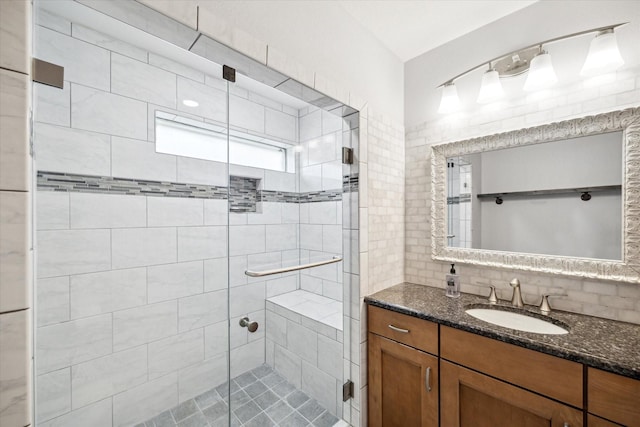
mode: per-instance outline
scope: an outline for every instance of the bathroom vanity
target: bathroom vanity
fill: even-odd
[[[486,298],[465,294],[458,299],[446,298],[442,289],[404,283],[366,297],[368,322],[368,417],[370,426],[444,426],[448,427],[539,426],[568,427],[640,426],[640,326],[554,310],[551,318],[568,326],[569,333],[564,335],[549,335],[524,332],[493,325],[474,318],[464,311],[471,305],[486,302]],[[536,311],[535,307],[525,306],[526,310]]]

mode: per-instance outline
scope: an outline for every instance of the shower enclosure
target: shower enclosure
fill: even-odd
[[[351,336],[353,307],[357,307],[357,234],[357,165],[342,161],[357,149],[359,113],[135,2],[35,1],[34,50],[36,58],[64,67],[62,88],[34,83],[34,153],[36,223],[35,418],[37,426],[112,426],[333,425],[349,415],[355,364],[359,364],[359,337]]]

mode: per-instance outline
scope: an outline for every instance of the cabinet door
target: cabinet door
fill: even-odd
[[[429,427],[438,425],[438,359],[426,353],[369,332],[368,337],[368,381],[369,387],[368,414],[369,426],[374,427],[380,426],[389,427]]]
[[[441,397],[441,425],[449,427],[485,427],[508,426],[545,427],[575,427],[583,425],[583,412],[517,387],[443,360],[440,363]]]

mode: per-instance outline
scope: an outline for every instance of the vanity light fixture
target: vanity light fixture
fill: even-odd
[[[501,84],[498,71],[497,71],[489,65],[489,69],[483,75],[479,94],[477,99],[477,103],[484,104],[496,101],[504,96],[504,91]]]
[[[588,55],[580,73],[583,76],[593,76],[608,73],[617,69],[624,65],[624,61],[621,57],[613,27],[599,32],[591,42]]]
[[[534,91],[547,88],[555,84],[558,80],[552,65],[550,54],[540,47],[540,52],[531,60],[528,75],[523,88],[526,91]]]
[[[451,113],[458,110],[460,103],[459,98],[457,93],[457,89],[454,82],[451,81],[443,85],[442,96],[438,112],[442,114],[446,114]]]
[[[542,46],[579,36],[592,33],[598,33],[591,43],[588,56],[580,74],[582,76],[590,76],[612,72],[624,65],[624,61],[619,52],[614,31],[617,28],[628,23],[622,23],[587,30],[547,40],[498,57],[474,67],[450,79],[437,87],[443,89],[438,113],[446,114],[459,110],[460,102],[455,84],[456,80],[487,64],[490,68],[483,75],[477,102],[481,104],[490,103],[505,95],[499,79],[518,75],[529,72],[523,88],[526,92],[543,89],[555,84],[558,80],[553,68],[550,54]]]

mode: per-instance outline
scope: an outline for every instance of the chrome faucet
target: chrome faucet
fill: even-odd
[[[523,308],[524,304],[521,293],[520,284],[519,280],[515,277],[510,283],[510,285],[513,289],[513,293],[511,301],[512,306],[519,308]]]

